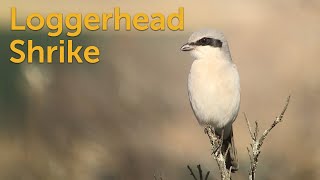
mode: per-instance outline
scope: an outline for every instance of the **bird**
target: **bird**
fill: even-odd
[[[224,35],[221,31],[217,30],[204,29],[191,34],[186,44],[181,47],[181,51],[190,52],[193,60],[188,77],[188,94],[190,103],[195,116],[201,126],[211,126],[219,137],[223,137],[222,141],[221,150],[223,154],[227,153],[226,158],[226,167],[233,172],[237,171],[239,167],[236,148],[235,145],[232,125],[236,119],[240,108],[240,77],[236,65],[233,63],[228,43]]]

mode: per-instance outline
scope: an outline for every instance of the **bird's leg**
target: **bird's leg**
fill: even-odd
[[[222,153],[222,154],[226,152],[222,152],[222,148],[224,137],[224,127],[221,132],[221,136],[219,140],[219,143],[220,147],[219,145],[220,150]]]
[[[222,142],[224,138],[224,127],[221,132],[220,142],[221,141]]]

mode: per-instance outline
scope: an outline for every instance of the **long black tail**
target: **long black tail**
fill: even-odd
[[[223,154],[228,153],[226,157],[226,166],[229,170],[231,166],[231,172],[236,172],[239,168],[238,158],[237,157],[237,153],[234,141],[232,126],[231,129],[230,136],[226,139],[223,140],[222,149]],[[229,151],[228,152],[226,152],[227,150]],[[229,148],[229,150],[228,150],[228,146]]]

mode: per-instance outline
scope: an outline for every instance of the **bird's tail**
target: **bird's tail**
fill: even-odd
[[[239,166],[237,154],[236,148],[235,146],[233,133],[232,126],[231,129],[230,136],[226,139],[223,140],[222,149],[223,154],[227,153],[226,158],[226,166],[229,170],[231,166],[231,172],[236,172],[239,168]]]

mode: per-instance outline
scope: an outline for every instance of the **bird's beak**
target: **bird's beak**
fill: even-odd
[[[181,48],[181,51],[190,51],[194,49],[194,46],[193,46],[188,43],[184,44]]]

